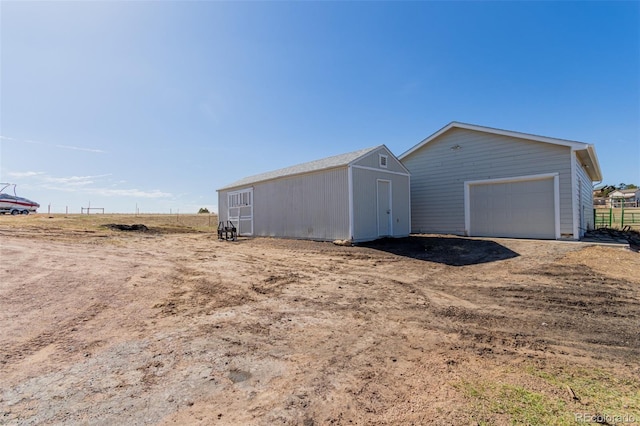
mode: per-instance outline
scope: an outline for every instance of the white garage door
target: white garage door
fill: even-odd
[[[554,190],[555,186],[553,177],[540,179],[482,183],[478,182],[470,183],[468,187],[469,195],[468,201],[469,231],[470,236],[482,236],[551,239],[556,238],[556,215]]]

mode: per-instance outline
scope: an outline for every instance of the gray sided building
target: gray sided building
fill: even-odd
[[[362,242],[384,237],[407,237],[410,232],[410,176],[408,171],[398,159],[383,145],[314,161],[245,178],[217,190],[220,221],[231,221],[238,229],[239,236],[279,237],[325,241],[342,240]]]
[[[556,239],[580,239],[586,230],[593,227],[593,211],[592,182],[603,180],[593,145],[584,143],[462,123],[452,122],[398,157],[411,174],[411,197],[412,233],[444,233],[473,236]]]

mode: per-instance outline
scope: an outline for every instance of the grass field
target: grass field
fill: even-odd
[[[217,231],[218,217],[214,214],[89,214],[39,214],[24,216],[12,216],[8,215],[0,216],[0,223],[27,224],[31,228],[49,228],[53,226],[63,229],[82,229],[86,231],[103,232],[108,232],[104,225],[113,223],[126,225],[143,224],[152,230],[164,233],[176,232],[180,233]]]

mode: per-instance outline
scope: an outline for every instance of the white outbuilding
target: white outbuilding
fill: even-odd
[[[593,207],[592,182],[601,181],[602,177],[594,147],[590,144],[456,122],[452,122],[398,157],[411,174],[411,199],[412,233],[447,233],[472,236],[554,239],[580,239],[586,230],[593,227]]]
[[[410,231],[410,173],[385,145],[375,147],[314,161],[245,178],[217,190],[218,198],[219,220],[223,222],[230,221],[237,227],[238,235],[293,238],[325,241],[344,240],[363,242],[385,237],[407,237]]]

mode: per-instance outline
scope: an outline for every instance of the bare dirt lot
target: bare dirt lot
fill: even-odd
[[[25,217],[0,216],[0,424],[290,424],[313,425],[338,424],[583,424],[600,420],[613,424],[640,423],[640,255],[622,247],[548,241],[472,239],[426,235],[343,248],[329,243],[259,238],[220,242],[212,228],[160,223],[159,219],[121,216],[101,217],[102,223],[146,224],[148,232],[130,232],[107,229],[94,218],[37,215]]]

